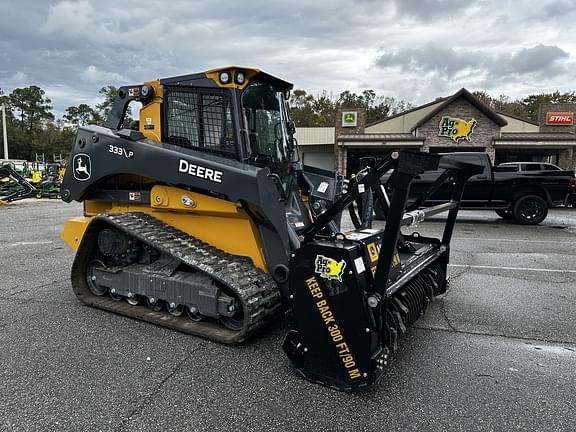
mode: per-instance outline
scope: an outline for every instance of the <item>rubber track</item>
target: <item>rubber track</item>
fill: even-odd
[[[143,213],[126,213],[119,215],[97,215],[91,223],[103,222],[120,230],[163,253],[174,257],[184,264],[208,275],[225,286],[237,296],[244,310],[244,324],[242,330],[234,331],[226,328],[220,324],[208,321],[193,322],[185,316],[175,317],[165,311],[155,312],[142,305],[132,306],[123,301],[116,301],[107,296],[94,296],[83,284],[73,283],[79,280],[74,274],[75,262],[72,278],[74,290],[80,300],[91,306],[107,310],[134,318],[143,320],[226,344],[240,343],[268,325],[281,309],[281,296],[278,288],[272,277],[254,266],[250,258],[229,254],[181,231],[153,217]],[[81,271],[85,275],[85,270],[76,268],[76,272]],[[95,247],[92,243],[89,247]]]

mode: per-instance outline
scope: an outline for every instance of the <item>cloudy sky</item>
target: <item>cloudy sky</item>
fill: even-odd
[[[374,89],[380,94],[421,104],[463,88],[484,90],[493,95],[506,94],[515,98],[544,91],[576,89],[576,2],[572,0],[296,0],[277,2],[269,0],[218,1],[154,0],[0,0],[0,87],[6,94],[16,87],[35,84],[45,89],[57,111],[62,112],[67,106],[98,102],[98,89],[105,84],[119,85],[139,83],[145,80],[195,72],[227,64],[255,66],[277,75],[310,92]]]

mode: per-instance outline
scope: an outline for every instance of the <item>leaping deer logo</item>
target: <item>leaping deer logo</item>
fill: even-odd
[[[75,156],[75,161],[74,176],[77,180],[82,181],[88,180],[91,176],[90,157],[84,154],[79,154]]]
[[[79,173],[84,172],[88,177],[89,173],[86,165],[82,165],[82,159],[78,158],[80,159],[77,159],[77,165],[76,172]]]

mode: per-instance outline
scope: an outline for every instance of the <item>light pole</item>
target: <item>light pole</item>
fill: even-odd
[[[3,137],[4,155],[4,159],[9,159],[8,148],[7,135],[6,124],[6,120],[5,105],[1,105],[2,116],[3,132]]]

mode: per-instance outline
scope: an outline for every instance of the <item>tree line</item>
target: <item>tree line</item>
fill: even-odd
[[[372,90],[366,90],[358,94],[347,90],[337,96],[323,92],[316,96],[307,93],[303,90],[295,90],[290,100],[291,115],[297,126],[304,127],[311,127],[334,126],[336,121],[336,114],[339,108],[365,108],[367,112],[367,125],[413,108],[415,107],[411,102],[378,95]],[[484,91],[474,91],[473,94],[493,110],[538,122],[539,107],[540,103],[576,103],[576,91],[562,93],[558,91],[548,93],[534,94],[523,98],[513,99],[507,95],[493,96]]]
[[[412,103],[376,94],[375,90],[367,89],[358,94],[347,90],[342,92],[337,96],[325,91],[317,95],[309,94],[304,90],[294,90],[289,102],[290,108],[290,114],[297,127],[333,127],[336,122],[336,114],[339,108],[365,108],[367,113],[367,123],[372,123],[403,111],[413,108]]]
[[[102,124],[107,117],[118,91],[116,87],[109,85],[103,87],[98,91],[102,101],[93,107],[84,103],[66,108],[64,114],[57,118],[53,111],[52,101],[39,86],[17,88],[7,95],[0,88],[0,103],[6,106],[7,128],[10,158],[15,159],[25,159],[33,161],[36,154],[44,154],[49,161],[54,153],[66,157],[69,153],[76,129],[79,125]],[[367,124],[372,123],[415,107],[411,102],[380,95],[370,89],[357,93],[347,90],[337,95],[324,91],[315,95],[300,89],[293,91],[289,104],[291,116],[297,127],[319,127],[334,126],[336,122],[336,114],[339,108],[365,108],[367,112]],[[556,92],[536,94],[514,100],[505,94],[495,97],[483,91],[475,91],[474,95],[495,110],[538,122],[538,106],[542,102],[576,103],[576,92]],[[125,125],[129,124],[132,119],[129,112]]]
[[[483,91],[476,91],[472,93],[483,102],[496,111],[517,116],[519,117],[538,122],[539,110],[540,103],[576,103],[576,91],[562,92],[557,91],[549,93],[533,94],[526,97],[513,100],[508,96],[504,95],[493,97]]]
[[[6,115],[6,125],[9,148],[9,155],[11,159],[24,159],[34,162],[36,154],[43,154],[48,162],[56,155],[61,155],[65,158],[69,154],[78,125],[96,124],[101,125],[108,115],[118,91],[116,87],[109,85],[103,87],[98,91],[103,101],[93,107],[87,104],[67,107],[64,114],[57,118],[53,111],[52,100],[46,96],[45,90],[35,85],[17,88],[7,95],[0,88],[0,105],[5,105]]]

